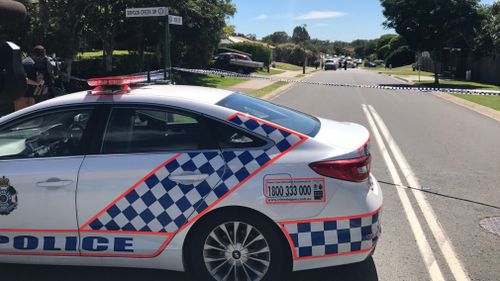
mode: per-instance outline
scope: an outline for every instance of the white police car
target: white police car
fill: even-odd
[[[283,280],[285,272],[364,261],[374,250],[380,233],[381,189],[370,173],[369,132],[362,126],[317,118],[255,98],[222,90],[188,86],[146,85],[130,91],[125,84],[134,82],[133,77],[92,79],[89,84],[97,87],[93,93],[82,92],[53,99],[0,118],[0,262],[158,268],[190,272],[198,280]],[[109,84],[118,91],[109,90]]]

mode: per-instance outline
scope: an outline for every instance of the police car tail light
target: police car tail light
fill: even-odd
[[[365,181],[369,177],[371,162],[371,154],[366,155],[352,159],[338,160],[326,161],[311,163],[309,166],[317,173],[324,176],[348,181],[359,182]]]

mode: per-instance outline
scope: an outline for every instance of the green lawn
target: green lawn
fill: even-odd
[[[449,88],[470,89],[493,90],[500,91],[500,87],[498,86],[487,84],[480,83],[476,82],[467,81],[451,80],[444,80],[440,79],[440,84],[436,86],[433,81],[422,81],[420,82],[416,81],[412,81],[414,82],[416,86],[428,87],[445,88]]]
[[[277,69],[287,70],[292,71],[297,71],[302,70],[302,67],[300,66],[295,65],[286,63],[278,62],[274,62],[273,64],[275,65]]]
[[[270,69],[270,71],[268,74],[267,70],[260,70],[256,72],[255,72],[251,74],[264,75],[274,75],[286,72],[283,70],[274,69]]]
[[[250,79],[242,78],[226,77],[214,76],[211,75],[207,76],[198,76],[197,81],[196,79],[195,85],[200,86],[211,87],[220,88],[224,88],[236,85],[237,84],[238,84],[246,81]]]
[[[451,88],[468,89],[489,90],[493,90],[500,91],[500,87],[493,85],[474,82],[468,81],[446,80],[440,80],[440,84],[436,88]],[[500,111],[500,96],[469,95],[465,94],[451,94],[460,98]],[[414,81],[416,86],[431,87],[436,87],[432,81],[426,81],[420,82]]]
[[[276,82],[268,86],[252,92],[249,94],[256,97],[262,97],[283,86],[287,84],[286,82],[278,81],[280,82]]]
[[[91,51],[80,53],[77,54],[77,60],[93,59],[94,58],[103,56],[103,52],[102,50],[99,50],[95,51]],[[127,50],[114,50],[113,53],[114,56],[118,56],[129,55],[129,51]]]
[[[376,67],[367,67],[364,69],[372,70],[380,72],[391,75],[418,75],[418,71],[413,71],[412,66],[412,65],[405,65],[407,66],[403,66],[395,68],[390,69],[382,66]],[[433,76],[433,72],[429,72],[421,71],[420,74],[422,76]]]
[[[454,94],[452,95],[475,103],[500,111],[500,96],[494,96],[474,95]]]

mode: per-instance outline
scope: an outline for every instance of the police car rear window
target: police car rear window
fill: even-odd
[[[314,137],[318,132],[321,126],[319,120],[314,117],[298,111],[281,106],[256,98],[251,97],[243,94],[235,93],[225,98],[217,103],[217,105],[232,109],[270,122],[295,131],[311,137]]]

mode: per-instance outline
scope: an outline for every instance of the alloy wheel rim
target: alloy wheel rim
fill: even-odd
[[[258,229],[251,225],[243,222],[232,221],[224,223],[214,228],[210,233],[205,241],[203,251],[203,257],[207,270],[216,281],[257,281],[262,279],[269,269],[271,258],[270,248],[268,242]]]

